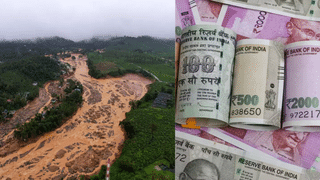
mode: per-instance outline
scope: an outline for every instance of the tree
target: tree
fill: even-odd
[[[75,60],[77,58],[74,56],[72,56],[72,60]]]
[[[156,124],[152,123],[150,126],[151,134],[152,136],[151,141],[153,141],[154,136],[153,135],[154,133],[157,129],[158,128]]]
[[[59,86],[63,86],[64,80],[65,79],[61,78],[59,80],[60,83]]]

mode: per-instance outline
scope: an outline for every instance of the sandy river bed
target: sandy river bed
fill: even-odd
[[[44,134],[33,143],[27,145],[10,154],[0,158],[0,179],[10,179],[14,180],[23,179],[59,179],[69,177],[79,177],[80,174],[87,175],[91,175],[99,171],[102,164],[106,164],[109,159],[112,163],[120,153],[118,148],[124,140],[124,134],[119,126],[119,122],[125,119],[125,113],[130,111],[129,101],[134,100],[141,99],[147,91],[147,87],[152,81],[137,75],[132,74],[128,74],[121,78],[99,79],[99,80],[92,78],[88,75],[88,69],[86,63],[86,57],[79,59],[79,54],[71,54],[77,57],[75,61],[70,58],[62,60],[77,68],[72,78],[81,82],[84,87],[84,91],[83,95],[84,99],[83,105],[78,110],[75,115],[71,118],[59,128],[52,132]],[[4,146],[0,151],[6,151]],[[48,86],[44,87],[48,92]],[[50,98],[46,98],[48,103]]]

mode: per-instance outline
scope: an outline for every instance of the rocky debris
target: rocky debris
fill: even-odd
[[[63,128],[67,131],[65,132],[67,132],[72,129],[74,129],[77,125],[77,123],[71,123],[67,125]]]
[[[66,179],[68,180],[77,180],[79,176],[79,175],[76,174],[76,175],[71,176]]]
[[[114,105],[116,103],[114,102],[119,102],[120,101],[119,97],[121,96],[117,95],[116,95],[113,93],[112,92],[110,100],[108,100],[108,104],[110,104]]]
[[[105,125],[101,125],[100,127],[99,124],[96,128],[99,130],[105,130],[109,128],[113,129],[111,128],[113,128],[113,125],[109,126]]]
[[[69,145],[64,148],[68,150],[73,150],[74,149],[74,145]]]
[[[45,151],[48,152],[54,149],[52,148]]]
[[[88,133],[84,136],[90,139],[95,139],[93,138],[91,133]]]
[[[51,162],[49,162],[48,161],[47,166],[50,166],[51,164]]]
[[[61,159],[63,156],[64,158],[64,156],[66,152],[66,151],[62,149],[58,151],[55,156],[56,159]]]
[[[22,158],[31,152],[34,148],[30,149],[31,150],[24,152],[26,153],[20,154],[20,158]]]
[[[69,173],[73,174],[77,172],[84,173],[90,173],[94,171],[95,169],[99,167],[100,159],[105,160],[112,155],[112,153],[106,146],[104,149],[100,150],[96,150],[91,147],[87,151],[79,156],[74,160],[67,163],[66,164],[66,165],[68,168]]]
[[[119,106],[120,109],[123,109],[125,106],[124,102],[123,104],[122,102]]]
[[[61,130],[57,130],[56,133],[58,134],[64,131],[63,130],[62,128]]]
[[[88,105],[95,104],[99,102],[101,102],[102,98],[102,96],[100,92],[98,90],[90,89],[90,95],[87,99],[88,101]]]
[[[120,83],[115,85],[116,89],[117,88],[116,92],[117,91],[122,95],[125,97],[130,95],[128,94],[133,95],[134,93],[134,91],[130,89],[132,89],[128,84],[127,85],[128,81],[124,81],[122,82],[118,82],[116,83]],[[134,84],[133,82],[132,84]]]
[[[67,167],[71,167],[74,163],[74,161],[70,162],[65,163],[66,168]]]
[[[20,142],[17,140],[13,140],[9,142],[6,142],[5,146],[0,149],[0,157],[4,157],[16,151],[20,148],[20,144],[22,147],[22,143],[18,143]]]
[[[48,168],[50,172],[54,172],[60,169],[58,166],[51,165],[51,166],[48,167]]]
[[[50,143],[52,139],[53,140],[55,137],[54,136],[49,138],[47,143]]]
[[[98,109],[100,110],[94,110],[97,109],[97,108],[98,107],[94,106],[88,110],[82,118],[85,119],[83,122],[88,123],[92,123],[97,124],[98,122],[96,120],[102,117],[107,116],[109,117],[105,119],[110,119],[111,112],[110,111],[111,107],[107,105],[103,105],[105,106],[99,106]]]
[[[119,91],[120,94],[124,97],[130,96],[129,95],[126,91],[122,89],[122,90]]]
[[[4,164],[0,164],[0,167],[3,167],[7,165],[8,164],[13,163],[11,162],[16,162],[18,159],[18,157],[16,156],[11,159],[7,160]]]
[[[32,166],[28,166],[27,169],[30,169],[36,166],[34,165],[30,165]]]
[[[46,140],[45,140],[41,142],[36,150],[41,149],[43,147],[44,147]]]
[[[38,163],[42,158],[43,160],[44,156],[39,156],[36,158],[34,158],[30,160],[25,162],[16,169],[22,168],[26,166],[29,166],[29,167],[27,168],[29,169],[35,166],[35,165],[32,164]],[[29,165],[31,165],[30,167]]]
[[[108,147],[115,147],[116,146],[116,142],[112,141],[113,142],[109,142],[107,143]]]
[[[75,123],[76,121],[79,125],[81,122],[81,120],[77,119],[75,119]]]
[[[114,130],[110,130],[108,133],[108,137],[111,138],[109,137],[114,136]]]
[[[97,137],[101,139],[105,139],[104,135],[106,134],[102,134],[104,133],[98,131],[98,133],[96,130],[95,133],[94,131],[92,135]]]
[[[60,180],[67,176],[68,175],[63,173],[61,174],[56,176],[51,179],[53,180]]]

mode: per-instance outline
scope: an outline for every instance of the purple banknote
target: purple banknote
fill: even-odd
[[[237,147],[234,145],[215,136],[211,134],[208,133],[208,128],[204,127],[200,129],[184,128],[180,126],[182,125],[176,124],[175,127],[175,131],[178,131],[186,133],[209,140],[232,147],[239,148],[239,149],[241,148]]]
[[[214,2],[207,0],[195,0],[196,2],[200,17],[202,21],[212,22],[216,22],[220,13],[222,5],[222,4]]]
[[[284,45],[300,41],[316,40],[320,40],[319,36],[320,30],[320,22],[304,20],[270,13],[263,11],[259,11],[240,8],[239,7],[229,6],[226,12],[222,25],[224,27],[230,28],[232,30],[237,33],[237,40],[249,38],[256,38],[274,40],[280,42]],[[309,35],[310,33],[314,36]]]
[[[208,1],[201,0],[197,0],[199,12],[200,18],[203,14],[203,18],[208,16],[204,16],[204,14],[212,14],[212,17],[224,16],[222,23],[222,26],[230,29],[237,33],[237,40],[250,38],[254,38],[274,40],[280,42],[284,45],[300,41],[316,40],[320,40],[319,36],[317,36],[320,32],[320,22],[314,21],[310,21],[266,12],[242,8],[229,5],[226,11],[221,12],[221,4],[216,2],[212,2],[204,7],[204,4]],[[188,26],[195,25],[195,20],[188,0],[176,0],[176,17],[181,24],[181,28],[183,29]],[[309,32],[315,35],[313,36],[309,36]]]
[[[320,86],[320,73],[319,68],[320,64],[319,60],[320,56],[320,42],[316,41],[301,41],[287,45],[285,49],[286,59],[286,76],[285,82],[286,86],[285,91],[285,118],[282,126],[291,130],[311,132],[320,131],[320,113],[319,104],[320,94],[319,90]],[[313,34],[309,32],[308,36],[319,36],[320,39],[320,34]]]
[[[180,18],[179,19],[181,23],[181,27],[182,29],[189,26],[194,25],[195,25],[194,17],[193,15],[189,4],[189,0],[176,0],[176,8],[177,12],[176,16]]]

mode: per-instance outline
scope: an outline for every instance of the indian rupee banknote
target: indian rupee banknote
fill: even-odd
[[[220,127],[226,125],[229,120],[230,96],[233,64],[234,58],[236,34],[229,29],[216,25],[196,25],[194,26],[190,26],[184,29],[181,36],[181,42],[179,64],[179,69],[177,90],[176,113],[176,122],[185,125],[188,118],[197,118],[198,126]]]
[[[289,130],[304,132],[320,131],[320,111],[319,104],[320,94],[319,90],[320,82],[319,60],[320,56],[320,41],[301,41],[290,44],[285,47],[286,60],[285,99],[284,112],[285,116],[283,124],[283,127]],[[314,34],[310,33],[310,35],[317,36],[320,38],[320,34]]]
[[[213,1],[240,7],[248,9],[252,9],[257,10],[269,12],[282,15],[296,18],[309,20],[314,21],[319,21],[320,19],[320,13],[319,0],[211,0]]]
[[[282,162],[276,159],[258,156],[252,153],[235,148],[227,146],[188,134],[182,132],[176,131],[175,146],[175,180],[190,179],[223,180],[264,180],[268,179],[277,180],[281,180],[285,179],[290,180],[315,180],[320,178],[320,173],[307,171],[306,169]]]
[[[205,131],[212,135],[232,144],[236,144],[240,148],[246,151],[254,153],[261,156],[273,157],[285,162],[308,169],[315,170],[320,172],[320,140],[320,133],[300,132],[290,131],[282,129],[271,131],[255,131],[251,130],[241,129],[230,127],[226,127],[224,128],[201,128]]]
[[[276,45],[274,41],[262,39],[244,39],[237,42],[235,60],[232,91],[230,115],[230,125],[234,127],[257,130],[273,130],[281,128],[281,117],[284,77],[284,49]]]

